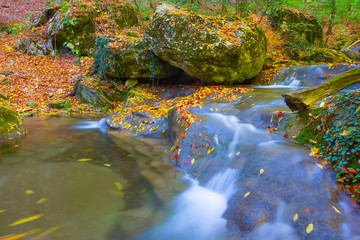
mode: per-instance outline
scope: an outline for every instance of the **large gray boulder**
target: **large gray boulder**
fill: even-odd
[[[153,52],[159,57],[174,66],[182,69],[189,75],[200,79],[207,83],[224,84],[239,83],[247,79],[253,78],[261,71],[266,54],[266,38],[260,27],[252,21],[234,17],[209,17],[179,9],[164,4],[158,6],[150,23],[143,37],[144,46]]]
[[[54,48],[51,40],[48,39],[40,36],[27,36],[29,37],[20,38],[16,43],[16,48],[19,52],[24,53],[25,53],[31,56],[44,55],[54,56],[55,54]]]

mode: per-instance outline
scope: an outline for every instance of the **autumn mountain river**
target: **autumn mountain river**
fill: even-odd
[[[255,88],[253,95],[236,104],[212,102],[196,114],[217,134],[212,134],[217,154],[215,158],[205,162],[207,170],[197,174],[193,168],[190,174],[174,167],[163,152],[171,143],[166,139],[150,139],[123,133],[111,133],[96,119],[78,119],[39,117],[26,119],[24,123],[28,133],[23,139],[0,145],[0,239],[48,239],[101,240],[120,239],[189,240],[246,239],[253,240],[340,239],[353,240],[360,239],[360,215],[343,193],[338,193],[333,172],[321,165],[319,160],[308,155],[310,150],[283,137],[284,132],[266,132],[272,113],[279,110],[287,111],[280,94],[293,89],[279,87]],[[206,111],[211,108],[216,111]]]

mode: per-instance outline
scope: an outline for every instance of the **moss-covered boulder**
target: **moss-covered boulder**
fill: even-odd
[[[252,21],[234,17],[209,17],[179,9],[164,4],[158,6],[150,23],[143,37],[144,46],[153,52],[159,57],[174,66],[182,69],[191,76],[202,80],[207,83],[224,84],[239,83],[247,79],[255,77],[261,70],[266,56],[266,38],[260,27]]]
[[[122,34],[116,37],[110,36],[104,36],[97,39],[94,57],[95,57],[94,66],[97,70],[97,73],[101,78],[112,77],[123,79],[148,79],[152,78],[161,79],[170,78],[179,72],[179,69],[172,66],[166,62],[160,59],[144,47],[141,39],[142,33],[138,31],[132,31],[129,29],[125,29]]]
[[[31,34],[31,35],[21,38],[16,42],[16,50],[22,53],[25,53],[31,56],[44,55],[54,56],[55,55],[55,51],[51,40],[46,37],[39,36],[35,34]]]
[[[28,53],[32,55],[53,55],[53,51],[41,50],[46,41],[47,50],[51,45],[53,49],[60,51],[67,47],[67,49],[74,50],[81,54],[91,54],[94,49],[96,34],[101,34],[110,32],[113,33],[118,32],[129,26],[133,26],[138,24],[137,16],[134,9],[130,3],[125,1],[115,0],[105,3],[98,1],[89,1],[85,2],[77,0],[74,0],[57,8],[45,10],[44,12],[36,12],[30,16],[28,23],[29,29],[26,37],[18,39],[17,50],[24,53]],[[42,27],[40,37],[33,33],[40,31],[36,27]]]
[[[0,101],[0,142],[11,138],[14,138],[23,134],[24,129],[19,115],[15,112],[7,107],[6,107],[2,101]]]
[[[26,24],[29,29],[36,27],[38,27],[44,25],[46,21],[46,17],[45,12],[41,11],[34,11],[28,18],[27,17]]]
[[[130,3],[116,0],[105,4],[98,2],[89,2],[85,3],[78,1],[73,1],[67,10],[62,7],[47,24],[47,32],[48,36],[54,39],[54,42],[59,49],[66,43],[71,43],[66,45],[71,49],[75,48],[85,54],[91,53],[95,45],[95,33],[96,27],[95,22],[99,22],[99,18],[110,19],[114,24],[111,26],[113,31],[138,24],[138,20],[134,10]]]
[[[309,44],[316,46],[323,46],[323,36],[324,34],[321,25],[317,19],[313,16],[308,15],[297,10],[286,8],[281,8],[270,15],[271,25],[274,28],[283,32],[288,30],[292,30],[297,32],[301,36],[307,40]]]
[[[317,62],[340,63],[343,62],[349,62],[351,61],[347,56],[340,52],[332,49],[322,48],[317,48],[319,49],[315,49],[313,53],[310,55],[309,60],[311,60]]]
[[[78,96],[83,103],[89,104],[97,108],[105,109],[109,109],[113,108],[113,103],[108,99],[99,91],[95,89],[89,87],[81,82],[82,78],[78,78],[73,90],[71,94],[69,95],[74,96]]]
[[[360,51],[353,50],[349,49],[344,49],[340,51],[342,52],[340,53],[342,53],[348,57],[349,58],[355,61],[360,61]]]

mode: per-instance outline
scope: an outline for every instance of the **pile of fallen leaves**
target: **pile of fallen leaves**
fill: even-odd
[[[11,109],[20,113],[34,111],[38,114],[56,114],[62,110],[54,109],[49,107],[49,102],[54,102],[65,99],[71,103],[70,111],[89,113],[95,112],[91,107],[82,105],[78,99],[74,97],[69,97],[69,94],[72,92],[76,77],[80,75],[80,67],[75,64],[75,56],[69,56],[54,57],[44,56],[31,56],[14,51],[15,45],[19,36],[5,35],[0,37],[0,93],[4,94],[7,98]],[[83,72],[87,72],[92,64],[92,58],[86,57],[82,59]],[[36,104],[29,104],[34,101]]]

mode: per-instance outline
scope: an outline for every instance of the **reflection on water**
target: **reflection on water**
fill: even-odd
[[[29,133],[23,140],[5,145],[1,148],[0,171],[0,238],[4,236],[25,237],[32,237],[42,234],[48,234],[48,239],[122,239],[136,235],[163,218],[163,204],[158,196],[153,192],[153,186],[139,173],[144,170],[136,163],[141,156],[131,153],[123,146],[119,146],[99,131],[93,121],[87,122],[86,128],[71,128],[84,124],[72,119],[36,118],[26,120],[25,125]],[[32,216],[40,216],[39,218],[9,227],[14,221]],[[170,199],[175,193],[169,188],[167,193]],[[155,157],[148,150],[148,158]],[[162,156],[154,153],[160,162]],[[139,143],[134,140],[133,144],[139,147]],[[148,145],[143,141],[143,146]],[[132,141],[129,136],[128,141]]]

